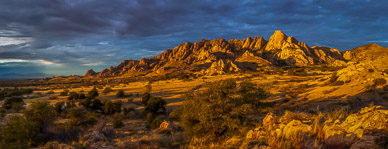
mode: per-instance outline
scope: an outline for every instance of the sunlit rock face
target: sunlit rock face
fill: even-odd
[[[279,30],[274,32],[267,42],[263,37],[255,36],[254,38],[248,37],[245,39],[235,39],[227,40],[223,39],[203,40],[192,43],[188,42],[181,44],[174,48],[167,50],[160,54],[152,58],[144,58],[139,61],[135,60],[125,60],[115,67],[111,67],[95,74],[91,75],[91,72],[87,72],[84,76],[93,76],[101,77],[131,75],[138,73],[146,73],[151,72],[154,74],[165,74],[179,71],[181,72],[188,71],[195,74],[205,75],[214,74],[222,74],[232,72],[237,72],[243,70],[257,71],[260,67],[269,66],[280,66],[284,65],[291,66],[305,66],[317,64],[322,64],[336,66],[341,66],[346,65],[345,57],[343,59],[342,53],[335,49],[324,47],[308,47],[308,45],[295,39],[294,37],[285,35],[282,31]]]
[[[332,49],[325,47],[313,47],[311,48],[306,44],[302,42],[298,41],[292,36],[287,36],[281,31],[279,30],[274,32],[266,46],[264,50],[273,53],[267,59],[274,61],[275,60],[284,60],[287,65],[300,66],[305,66],[315,64],[331,64],[338,60],[336,65],[345,65],[346,63],[343,58],[340,52],[336,49]]]

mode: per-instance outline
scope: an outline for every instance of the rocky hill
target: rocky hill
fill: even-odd
[[[160,54],[152,58],[142,58],[140,61],[136,60],[125,60],[118,65],[94,74],[94,71],[88,70],[85,75],[85,77],[95,76],[99,77],[118,76],[127,76],[144,73],[159,74],[164,74],[176,72],[188,72],[201,75],[222,74],[232,72],[237,72],[243,70],[256,71],[263,67],[278,66],[304,66],[322,64],[333,66],[342,66],[347,63],[341,52],[336,49],[316,46],[310,47],[306,44],[295,39],[294,37],[285,35],[282,31],[278,30],[270,37],[268,42],[262,37],[257,36],[253,38],[249,37],[242,40],[238,39],[224,40],[226,39],[203,40],[193,43],[188,42],[181,44],[173,49],[167,50]]]

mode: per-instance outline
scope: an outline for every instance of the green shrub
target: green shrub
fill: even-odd
[[[81,99],[85,99],[86,98],[85,94],[81,93],[79,94],[75,92],[70,92],[68,98],[68,100],[74,100],[72,99],[76,100]]]
[[[163,121],[158,118],[155,118],[150,125],[150,128],[153,129],[159,128],[160,125]]]
[[[378,78],[374,80],[374,84],[377,85],[382,85],[386,84],[386,80],[383,78]]]
[[[102,93],[105,94],[107,94],[113,91],[110,87],[106,87],[103,91]]]
[[[338,77],[336,72],[332,74],[329,80],[329,83],[335,83],[333,82],[337,81]]]
[[[22,116],[12,116],[5,126],[1,127],[0,131],[1,135],[1,142],[0,146],[11,148],[28,148],[32,147],[31,142],[32,138],[36,136],[34,133],[34,129],[26,118]]]
[[[0,108],[0,115],[2,118],[6,116],[6,109],[2,108]]]
[[[107,114],[121,113],[121,109],[122,103],[120,101],[114,102],[108,101],[104,103],[104,113]]]
[[[18,97],[13,97],[9,98],[4,101],[3,108],[7,109],[11,109],[12,108],[14,104],[18,104],[19,103],[24,104],[24,102],[22,98]]]
[[[87,97],[93,99],[98,96],[99,96],[99,94],[95,86],[90,92],[89,90]]]
[[[33,89],[25,88],[20,89],[18,88],[10,89],[6,88],[0,91],[0,99],[4,99],[2,98],[7,97],[20,96],[26,94],[31,94],[33,91]]]
[[[184,104],[181,108],[181,122],[185,130],[186,135],[193,137],[203,137],[205,136],[210,139],[216,139],[222,136],[231,136],[237,134],[244,134],[248,129],[249,122],[253,115],[258,114],[257,109],[261,104],[260,100],[268,97],[268,93],[263,88],[259,87],[254,84],[247,81],[237,85],[236,80],[229,79],[216,82],[209,86],[208,89],[194,93],[186,94]]]
[[[48,97],[50,101],[51,100],[55,100],[58,99],[58,96],[54,95]]]
[[[113,116],[113,127],[116,128],[120,128],[124,126],[124,123],[122,122],[122,118],[120,114],[119,113],[115,113]]]
[[[291,75],[290,76],[296,75],[296,73],[294,69],[291,69],[287,70],[287,75]]]
[[[125,97],[125,92],[122,90],[118,90],[116,96],[119,98]]]
[[[0,129],[1,139],[1,146],[9,148],[28,148],[33,147],[44,144],[49,138],[48,128],[53,125],[55,118],[55,113],[52,106],[48,102],[44,101],[35,101],[31,103],[31,104],[29,109],[23,111],[24,116],[15,116],[11,117],[9,121],[5,125],[5,126]]]
[[[154,114],[150,112],[151,113],[147,113],[146,116],[146,120],[150,123],[154,120],[155,116]]]
[[[59,116],[63,111],[62,109],[65,103],[63,102],[58,102],[54,105],[54,109]]]
[[[164,113],[166,110],[166,108],[165,107],[167,103],[166,101],[159,97],[151,97],[148,101],[147,106],[146,104],[145,111],[146,113],[150,112],[155,114],[160,110],[158,109],[162,109]]]
[[[94,125],[97,121],[97,119],[95,115],[88,113],[83,109],[81,108],[72,108],[68,110],[67,117],[71,119],[68,122],[69,125],[74,126],[90,126]]]
[[[146,94],[145,92],[142,96],[142,103],[145,105],[147,105],[148,101],[151,97],[151,94],[146,92]]]
[[[344,83],[344,81],[336,81],[331,84],[333,86],[337,86],[345,84]]]
[[[60,96],[67,96],[69,92],[69,90],[65,89],[67,90],[63,90],[60,94]]]

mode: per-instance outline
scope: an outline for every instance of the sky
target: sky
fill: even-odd
[[[87,69],[93,69],[99,71],[110,66],[115,66],[124,60],[155,56],[167,49],[171,49],[181,43],[220,38],[229,39],[243,39],[249,36],[263,36],[267,41],[275,30],[281,30],[286,34],[306,43],[310,46],[319,45],[338,49],[342,51],[351,49],[369,43],[376,43],[384,47],[388,47],[388,1],[381,0],[225,0],[69,0],[0,0],[0,74],[13,73],[29,74],[34,73],[43,73],[53,75],[83,75]]]

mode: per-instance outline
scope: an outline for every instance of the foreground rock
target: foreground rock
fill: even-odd
[[[384,135],[388,129],[387,127],[388,121],[388,110],[379,109],[381,106],[375,106],[371,107],[364,107],[359,113],[351,114],[344,120],[338,119],[329,119],[322,123],[323,115],[313,116],[309,116],[305,114],[295,114],[287,111],[286,114],[281,117],[277,117],[272,114],[268,114],[263,120],[263,124],[262,126],[248,132],[242,147],[247,147],[253,143],[259,146],[268,146],[274,148],[294,147],[309,148],[320,148],[318,147],[331,148],[382,148],[375,143],[375,139]],[[267,140],[267,142],[263,142],[262,140]]]

